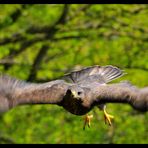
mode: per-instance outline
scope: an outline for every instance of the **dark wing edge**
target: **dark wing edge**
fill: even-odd
[[[87,80],[88,77],[98,76],[98,81],[104,81],[102,82],[107,83],[120,77],[124,75],[125,74],[124,71],[116,67],[111,65],[103,66],[96,65],[94,66],[87,67],[77,71],[74,71],[65,75],[63,78],[64,79],[70,82],[77,83],[78,83],[84,80]],[[94,81],[97,81],[95,77]]]

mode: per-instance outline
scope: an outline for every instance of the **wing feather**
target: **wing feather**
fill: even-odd
[[[11,77],[6,75],[1,75],[0,78],[0,103],[1,105],[7,102],[7,106],[5,107],[9,106],[9,108],[11,108],[18,105],[25,104],[56,104],[60,103],[61,100],[62,102],[63,97],[65,94],[70,85],[71,84],[66,83],[62,80],[57,80],[45,83],[30,83],[20,80]],[[1,111],[1,107],[0,105],[0,109]]]
[[[94,65],[96,66],[87,67],[82,69],[78,71],[74,71],[70,73],[65,75],[64,78],[65,79],[70,81],[71,82],[75,83],[79,83],[83,84],[88,83],[86,84],[91,83],[107,83],[111,81],[124,75],[123,70],[120,70],[120,69],[116,67],[111,65],[104,66]]]

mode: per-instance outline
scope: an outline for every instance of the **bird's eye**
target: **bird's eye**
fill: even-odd
[[[83,92],[78,92],[78,95],[81,95],[82,93]]]

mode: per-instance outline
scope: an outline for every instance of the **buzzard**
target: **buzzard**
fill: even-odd
[[[122,76],[125,74],[123,70],[111,65],[103,66],[96,65],[94,66],[87,67],[77,71],[72,71],[71,73],[64,75],[61,79],[48,82],[44,83],[31,83],[16,79],[6,75],[0,75],[0,112],[5,112],[16,106],[20,105],[31,104],[55,104],[61,106],[69,112],[73,114],[81,116],[81,115],[85,115],[84,130],[86,125],[90,126],[90,121],[93,116],[86,114],[95,106],[99,107],[104,113],[105,122],[111,125],[111,119],[114,117],[106,112],[106,103],[126,103],[130,104],[133,108],[143,112],[148,110],[148,87],[142,88],[141,89],[134,86],[128,82],[123,82],[112,84],[108,84],[109,82]]]

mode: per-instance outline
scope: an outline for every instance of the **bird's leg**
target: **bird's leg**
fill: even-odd
[[[84,131],[87,124],[90,129],[90,126],[91,120],[93,117],[93,115],[89,115],[87,114],[84,118],[84,124],[83,129]]]
[[[106,107],[104,105],[103,110],[104,114],[105,124],[108,123],[111,127],[112,123],[111,120],[115,117],[111,115],[106,112]]]
[[[105,123],[106,125],[108,123],[111,127],[112,123],[111,120],[115,117],[111,115],[106,112],[106,105],[104,104],[99,104],[98,107],[100,110],[103,110]]]

